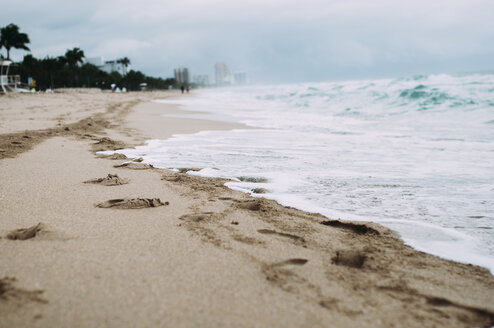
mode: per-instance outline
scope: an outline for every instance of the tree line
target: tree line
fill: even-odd
[[[141,90],[141,83],[147,84],[147,89],[167,89],[171,86],[175,86],[175,80],[171,78],[164,79],[147,76],[139,71],[131,70],[125,74],[121,74],[115,71],[110,73],[105,72],[96,66],[83,61],[85,57],[84,51],[78,48],[72,49],[68,49],[64,55],[56,57],[47,56],[41,59],[35,57],[31,54],[25,55],[22,61],[12,66],[10,74],[15,75],[20,75],[22,81],[27,81],[29,77],[36,81],[36,89],[41,90],[68,87],[75,88],[84,87],[106,89],[110,89],[112,84],[128,90]],[[19,31],[19,27],[14,24],[10,24],[0,29],[0,50],[5,47],[7,58],[0,54],[0,57],[4,59],[10,59],[10,53],[12,49],[30,50],[27,46],[30,42],[28,35]],[[130,64],[130,58],[124,57],[117,62],[126,67]]]

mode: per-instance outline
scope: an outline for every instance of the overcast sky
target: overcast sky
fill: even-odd
[[[84,1],[36,0],[11,1],[0,0],[0,27],[15,22],[30,37],[32,54],[38,57],[63,55],[68,48],[80,47],[88,57],[102,56],[106,60],[128,56],[131,60],[133,68],[151,76],[168,77],[173,76],[173,69],[182,65],[191,68],[192,75],[209,73],[212,80],[214,63],[221,61],[227,63],[231,71],[247,71],[252,80],[259,82],[304,82],[376,77],[390,77],[429,73],[448,73],[494,69],[494,0],[228,0],[139,0],[88,0]],[[13,59],[18,60],[26,53],[20,50],[11,50]]]

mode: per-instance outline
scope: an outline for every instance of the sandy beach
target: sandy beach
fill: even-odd
[[[399,327],[490,327],[494,325],[494,279],[487,269],[441,259],[406,246],[394,232],[377,224],[343,221],[301,211],[228,189],[223,179],[193,177],[184,173],[154,168],[135,159],[97,155],[97,151],[137,146],[148,139],[164,139],[178,133],[247,128],[240,124],[163,116],[183,113],[177,106],[151,101],[180,95],[174,92],[112,93],[93,92],[0,96],[0,327]]]

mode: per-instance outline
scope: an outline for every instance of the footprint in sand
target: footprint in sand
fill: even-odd
[[[36,237],[37,234],[43,230],[44,226],[41,222],[36,225],[28,228],[23,228],[14,230],[9,233],[8,233],[6,237],[11,240],[25,240],[30,239]]]
[[[26,240],[31,239],[36,237],[36,239],[51,240],[57,239],[60,240],[68,239],[68,237],[63,233],[55,231],[49,228],[45,224],[40,222],[37,225],[26,228],[22,228],[18,229],[12,231],[7,234],[6,238],[12,240]]]
[[[94,142],[93,147],[100,151],[105,150],[114,150],[121,149],[125,147],[124,143],[120,141],[113,140],[107,137],[104,137],[100,139],[95,144]]]
[[[124,163],[113,166],[116,168],[125,168],[137,170],[142,170],[154,168],[154,166],[150,164],[141,163],[131,162],[126,162]]]
[[[233,234],[232,237],[234,240],[245,244],[252,245],[265,245],[265,242],[252,237],[247,236],[239,234]]]
[[[308,261],[307,259],[301,258],[293,258],[291,259],[290,259],[272,264],[271,266],[277,266],[294,265],[303,265],[307,263]]]
[[[291,234],[268,229],[259,229],[258,232],[262,234],[275,235],[291,239],[297,242],[304,243],[305,243],[305,239],[302,237],[295,235]]]
[[[95,205],[96,207],[103,208],[108,208],[129,209],[137,209],[162,206],[169,205],[169,202],[163,202],[158,198],[123,198],[121,199],[112,199]]]
[[[379,231],[368,226],[363,224],[359,224],[347,222],[343,222],[338,220],[328,220],[326,221],[322,221],[321,224],[324,225],[343,229],[352,231],[352,232],[363,235],[367,234],[378,235],[380,234]]]
[[[98,184],[106,186],[114,186],[126,184],[130,183],[128,179],[121,178],[117,175],[109,174],[104,178],[99,178],[86,181],[84,183]]]
[[[124,160],[128,159],[126,155],[118,153],[115,153],[111,155],[103,155],[101,154],[97,155],[97,157],[109,159],[114,160]]]
[[[303,265],[308,262],[306,259],[296,258],[272,264],[264,264],[261,269],[267,280],[275,286],[287,292],[318,302],[320,298],[321,294],[320,288],[309,281],[309,280],[299,273],[286,266],[291,265]]]
[[[338,250],[335,255],[332,259],[332,262],[337,265],[342,265],[357,268],[361,268],[363,265],[366,259],[366,255],[362,252],[357,250]]]
[[[188,222],[198,223],[202,221],[206,221],[206,220],[210,219],[213,214],[213,212],[206,212],[202,213],[190,214],[183,215],[178,219]]]
[[[238,203],[237,206],[238,208],[243,209],[254,211],[261,211],[265,210],[263,208],[262,201],[260,200],[250,200],[246,201],[243,201]]]
[[[31,291],[15,287],[14,284],[18,279],[10,277],[5,277],[0,279],[0,301],[15,301],[21,305],[27,302],[31,302],[48,303],[45,299],[41,298],[41,294],[45,292],[42,290],[35,290]]]

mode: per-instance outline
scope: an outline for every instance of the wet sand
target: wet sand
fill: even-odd
[[[176,106],[154,103],[150,101],[177,95],[173,93],[144,93],[112,94],[103,93],[85,94],[20,95],[0,97],[0,310],[0,327],[233,327],[341,327],[358,326],[381,327],[487,327],[494,325],[494,277],[485,269],[441,259],[409,248],[390,230],[373,223],[343,222],[281,206],[271,201],[251,197],[224,187],[225,180],[193,177],[186,174],[157,169],[137,161],[121,166],[130,159],[99,156],[94,152],[138,145],[148,138],[165,138],[177,133],[191,133],[203,130],[243,128],[231,123],[163,117],[161,113],[176,114],[180,111]]]

